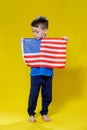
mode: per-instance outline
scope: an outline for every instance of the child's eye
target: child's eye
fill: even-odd
[[[39,33],[39,31],[33,31],[33,33]]]
[[[39,33],[37,30],[36,33]]]

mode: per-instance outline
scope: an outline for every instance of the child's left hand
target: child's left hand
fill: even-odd
[[[66,40],[68,43],[68,38],[65,36],[61,37],[65,39],[63,40]]]

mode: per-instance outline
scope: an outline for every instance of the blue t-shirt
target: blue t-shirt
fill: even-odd
[[[46,68],[42,67],[34,68],[32,66],[30,76],[41,76],[39,75],[48,76],[53,76],[53,69],[51,68]]]

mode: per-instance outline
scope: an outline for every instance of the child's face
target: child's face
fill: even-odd
[[[47,37],[46,36],[47,29],[42,29],[41,26],[35,27],[32,26],[32,30],[34,35],[34,38],[39,39]]]

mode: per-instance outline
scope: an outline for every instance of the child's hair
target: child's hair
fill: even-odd
[[[31,22],[31,26],[36,27],[38,27],[40,24],[42,29],[43,29],[47,28],[48,30],[48,19],[47,18],[43,16],[40,16],[36,18]]]

